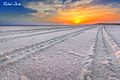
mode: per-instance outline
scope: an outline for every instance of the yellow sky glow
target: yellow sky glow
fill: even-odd
[[[110,8],[106,6],[93,6],[91,7],[84,7],[86,8],[80,7],[73,8],[71,9],[72,8],[61,10],[59,10],[55,16],[53,16],[49,19],[50,21],[62,23],[67,24],[92,24],[96,23],[109,22],[119,21],[120,17],[120,14],[116,12],[118,11],[118,9],[112,8]]]

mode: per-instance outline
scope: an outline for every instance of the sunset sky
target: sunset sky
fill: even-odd
[[[22,23],[27,24],[32,23],[30,24],[41,23],[53,23],[68,24],[72,25],[81,24],[88,24],[105,23],[120,23],[120,0],[1,0],[0,3],[0,24],[5,24]],[[13,3],[13,4],[9,6],[4,4],[6,3],[5,2],[9,3]],[[16,3],[18,4],[16,5],[12,5]],[[20,3],[22,5],[17,5]]]

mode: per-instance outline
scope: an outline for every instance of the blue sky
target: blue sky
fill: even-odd
[[[24,3],[27,3],[29,1],[21,0],[22,1],[18,0],[1,0],[0,3],[0,13],[15,13],[24,14],[28,13],[35,12],[35,10],[32,10],[24,7]],[[3,2],[9,2],[9,3],[13,2],[17,2],[23,4],[20,6],[9,6],[11,7],[7,6],[3,6]]]
[[[36,1],[45,1],[45,0],[0,0],[0,13],[20,13],[21,14],[31,13],[36,11],[28,8],[25,8],[24,5],[29,2],[36,2]],[[95,4],[110,4],[110,3],[120,3],[120,0],[93,0],[93,2],[92,3],[94,4],[95,3]],[[3,2],[15,2],[16,1],[16,2],[19,2],[23,4],[21,6],[18,6],[16,7],[16,6],[6,7],[2,5]],[[75,2],[75,1],[80,1],[80,0],[71,0],[72,2]],[[64,2],[68,0],[60,0]],[[46,1],[47,1],[47,0]]]

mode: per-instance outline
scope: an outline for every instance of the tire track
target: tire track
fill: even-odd
[[[26,30],[17,30],[5,31],[0,31],[0,36],[12,35],[16,34],[27,33],[31,33],[36,32],[42,30],[40,29],[30,29]]]
[[[110,58],[108,58],[108,64],[106,65],[109,65],[105,67],[107,68],[109,72],[108,71],[107,75],[106,79],[111,80],[120,80],[120,60],[119,62],[120,58],[119,60],[120,56],[120,48],[116,41],[115,40],[108,32],[106,29],[105,25],[103,28],[103,31],[104,43],[107,47],[106,48],[110,56]]]
[[[18,61],[18,60],[23,58],[29,55],[38,51],[40,51],[50,47],[55,44],[62,42],[70,38],[80,34],[81,33],[85,31],[96,27],[96,26],[88,28],[87,28],[73,32],[60,36],[57,37],[52,39],[40,42],[29,46],[26,46],[23,48],[16,49],[8,53],[4,53],[8,55],[5,55],[1,56],[0,61],[0,66],[5,65],[9,63],[12,63]]]
[[[3,31],[0,32],[0,36],[3,36],[16,34],[26,33],[30,33],[38,31],[40,31],[40,29],[33,29],[31,30],[15,30],[9,31],[5,31],[1,32]]]
[[[86,62],[85,60],[82,71],[82,75],[83,79],[81,80],[93,80],[92,77],[92,70],[93,64],[95,60],[95,56],[94,51],[97,45],[98,39],[100,37],[98,37],[100,33],[101,28],[101,26],[98,30],[93,43],[90,48],[88,52],[90,53],[85,57]]]
[[[27,33],[31,33],[42,30],[46,30],[59,29],[63,29],[61,28],[43,28],[39,29],[33,29],[21,30],[16,30],[4,31],[0,31],[0,36],[10,35],[15,34]],[[63,27],[66,28],[70,28],[68,27]]]
[[[45,32],[40,33],[42,32],[30,34],[22,36],[19,36],[7,38],[0,39],[0,42],[5,42],[11,40],[18,39],[19,38],[30,37],[39,35],[52,33],[56,32],[69,30],[73,29],[74,28],[70,28],[68,29],[64,29],[51,31]]]
[[[107,44],[109,44],[113,52],[117,59],[120,59],[120,47],[113,37],[109,34],[104,25],[103,34],[104,32],[104,37],[106,38]]]
[[[118,62],[118,60],[114,55],[114,50],[116,50],[114,46],[113,48],[113,44],[110,42],[113,41],[110,37],[105,30],[105,27],[101,27],[96,38],[96,43],[94,51],[93,61],[91,65],[91,73],[89,74],[91,78],[91,80],[120,80],[120,66]],[[85,79],[83,80],[87,80],[89,79]]]

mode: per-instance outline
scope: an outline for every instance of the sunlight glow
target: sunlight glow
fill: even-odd
[[[80,24],[81,23],[81,19],[80,18],[77,18],[73,19],[73,22],[76,24]]]
[[[49,19],[52,20],[54,22],[58,22],[66,24],[92,24],[96,23],[109,22],[113,21],[118,20],[120,19],[120,16],[118,12],[117,14],[117,9],[106,7],[103,8],[103,6],[93,6],[95,7],[91,6],[93,7],[84,7],[86,8],[80,7],[72,8],[61,10],[59,10],[55,16],[51,16],[53,17]]]

